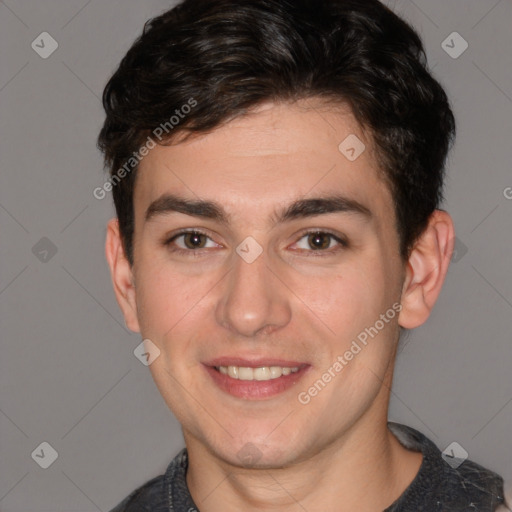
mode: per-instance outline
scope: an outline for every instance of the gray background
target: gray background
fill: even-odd
[[[0,306],[1,310],[0,511],[108,511],[133,489],[163,471],[183,444],[180,428],[157,391],[148,370],[132,353],[142,339],[127,330],[115,301],[103,249],[106,222],[113,214],[109,196],[100,202],[91,191],[104,182],[101,158],[94,145],[104,117],[99,98],[105,83],[147,19],[172,5],[170,1],[82,0],[6,0],[0,3],[0,81],[1,149],[0,220],[1,243]],[[391,401],[390,419],[416,427],[443,449],[454,440],[464,447],[470,458],[512,480],[512,343],[511,213],[512,179],[511,165],[512,103],[512,3],[508,0],[405,0],[387,3],[415,25],[424,39],[433,73],[448,90],[458,122],[458,139],[448,164],[446,207],[455,219],[458,252],[437,305],[429,321],[402,342]],[[60,44],[50,58],[42,59],[30,45],[45,30]],[[59,454],[49,469],[42,469],[30,455],[46,440]],[[455,30],[470,44],[456,60],[447,54],[441,44]]]

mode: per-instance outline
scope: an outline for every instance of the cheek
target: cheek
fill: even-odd
[[[159,347],[163,357],[155,362],[162,364],[173,373],[185,371],[192,366],[197,365],[197,340],[208,340],[211,335],[215,298],[222,275],[214,272],[206,272],[196,275],[187,275],[180,272],[167,263],[160,265],[154,263],[139,266],[143,270],[137,276],[137,304],[139,321],[142,336],[149,339]]]
[[[187,315],[192,314],[194,307],[202,297],[205,284],[200,280],[181,275],[175,272],[170,272],[168,268],[152,266],[151,264],[141,265],[144,270],[137,275],[137,306],[142,335],[146,337],[159,339],[170,335],[174,329]]]
[[[370,323],[374,323],[379,317],[391,304],[387,305],[388,299],[386,292],[386,285],[381,268],[376,262],[364,263],[360,261],[351,265],[334,269],[322,276],[302,278],[295,281],[293,288],[309,309],[322,320],[336,338],[344,340],[356,334]]]

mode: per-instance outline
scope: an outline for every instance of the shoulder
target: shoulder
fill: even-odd
[[[132,492],[114,508],[109,512],[164,512],[168,509],[166,500],[165,485],[165,479],[163,474],[150,480]]]
[[[388,425],[397,438],[406,448],[423,453],[423,462],[417,475],[409,487],[395,504],[387,510],[394,512],[413,510],[443,511],[447,510],[454,511],[484,510],[489,512],[497,510],[498,505],[504,505],[504,482],[502,477],[496,473],[468,459],[457,459],[452,450],[451,454],[443,454],[435,444],[423,434],[407,426],[389,422]]]
[[[188,461],[187,451],[184,447],[169,464],[165,473],[150,480],[136,489],[132,492],[114,508],[109,512],[168,512],[171,498],[170,494],[171,487],[180,484],[180,492],[186,494],[186,489],[185,474]]]
[[[470,460],[466,460],[459,467],[455,469],[448,466],[444,473],[446,476],[446,483],[440,487],[444,503],[454,506],[458,505],[461,501],[466,502],[468,507],[478,507],[478,509],[490,510],[494,510],[504,502],[504,482],[501,476],[494,472]]]

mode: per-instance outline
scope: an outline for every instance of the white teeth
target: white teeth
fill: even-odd
[[[298,371],[300,367],[281,367],[277,366],[253,368],[249,367],[227,366],[216,367],[220,373],[227,375],[232,378],[242,380],[254,380],[263,381],[275,379],[285,375],[285,376]]]
[[[238,370],[238,379],[241,380],[254,380],[254,372],[252,368],[248,367],[239,367]]]
[[[271,366],[270,369],[270,374],[272,378],[276,378],[281,376],[282,374],[282,368],[277,366]]]
[[[270,368],[268,367],[263,367],[261,368],[255,368],[253,371],[253,376],[255,380],[269,380],[271,376]]]

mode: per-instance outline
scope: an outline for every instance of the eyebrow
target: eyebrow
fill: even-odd
[[[356,214],[366,220],[370,220],[373,216],[370,209],[356,200],[337,194],[324,197],[297,200],[274,214],[270,219],[275,225],[297,219],[333,213],[349,213]],[[230,224],[230,217],[219,202],[205,200],[193,200],[170,194],[164,194],[150,204],[146,211],[145,218],[146,222],[158,216],[174,213],[180,213],[196,217],[213,220],[225,225]]]

